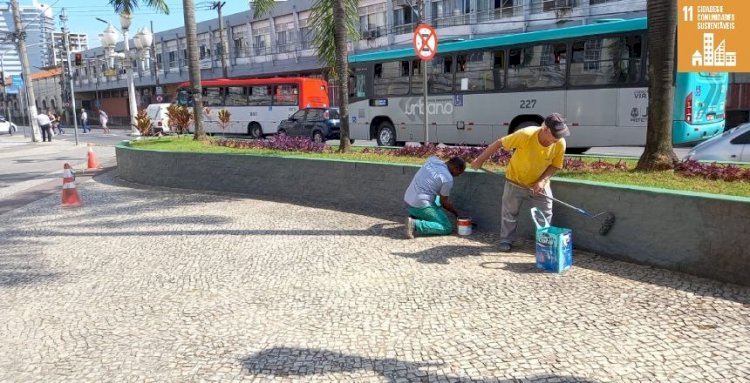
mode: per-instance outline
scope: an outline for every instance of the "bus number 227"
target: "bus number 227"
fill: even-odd
[[[537,101],[536,99],[528,99],[524,100],[520,100],[520,108],[523,109],[530,109],[534,108]]]

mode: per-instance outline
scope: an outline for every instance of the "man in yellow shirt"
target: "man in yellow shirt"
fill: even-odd
[[[556,171],[562,168],[566,144],[564,137],[570,136],[570,132],[562,116],[556,112],[546,117],[541,127],[526,127],[499,139],[484,150],[471,164],[472,169],[479,169],[488,158],[502,147],[507,150],[514,151],[506,171],[506,180],[502,200],[501,240],[499,249],[504,252],[511,252],[512,244],[517,226],[517,218],[523,201],[527,200],[535,207],[542,211],[550,222],[552,218],[552,200],[546,196],[552,196],[549,181]]]

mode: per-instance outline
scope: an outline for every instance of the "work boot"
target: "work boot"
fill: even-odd
[[[498,247],[501,252],[511,252],[512,248],[512,244],[508,242],[501,242]]]
[[[405,229],[406,237],[409,239],[414,239],[415,223],[414,219],[410,217],[407,217],[406,220],[405,225]]]

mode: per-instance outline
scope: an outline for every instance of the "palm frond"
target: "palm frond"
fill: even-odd
[[[254,0],[251,5],[253,12],[253,18],[259,18],[265,15],[271,11],[275,5],[275,0]]]
[[[139,0],[109,0],[109,4],[113,7],[116,14],[126,13],[133,14],[135,10],[139,8]],[[144,0],[146,5],[151,8],[157,11],[165,14],[169,14],[169,7],[165,0]]]
[[[320,62],[325,66],[335,75],[336,60],[337,54],[335,40],[335,26],[336,22],[333,9],[335,1],[342,1],[344,5],[346,17],[344,23],[348,41],[355,41],[358,37],[358,2],[355,0],[318,0],[312,8],[309,20],[314,20],[314,24],[312,25],[313,37],[312,43],[316,50]],[[342,53],[346,55],[347,51]]]

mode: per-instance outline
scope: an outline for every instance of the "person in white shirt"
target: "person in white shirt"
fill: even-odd
[[[82,108],[81,111],[81,118],[83,134],[84,133],[92,131],[88,124],[88,116],[86,110]]]
[[[423,235],[449,235],[453,230],[452,221],[444,211],[448,211],[457,217],[459,214],[448,197],[453,186],[454,177],[460,176],[465,170],[465,161],[458,157],[453,157],[445,162],[432,155],[417,172],[411,182],[404,195],[404,200],[407,205],[409,216],[406,221],[406,236],[413,239],[415,231]],[[439,205],[435,200],[439,195]]]
[[[110,134],[110,130],[107,125],[108,121],[108,116],[104,110],[100,109],[99,112],[99,119],[105,134]]]
[[[51,142],[52,136],[51,125],[51,121],[48,115],[44,113],[39,113],[36,118],[41,130],[43,142]]]

